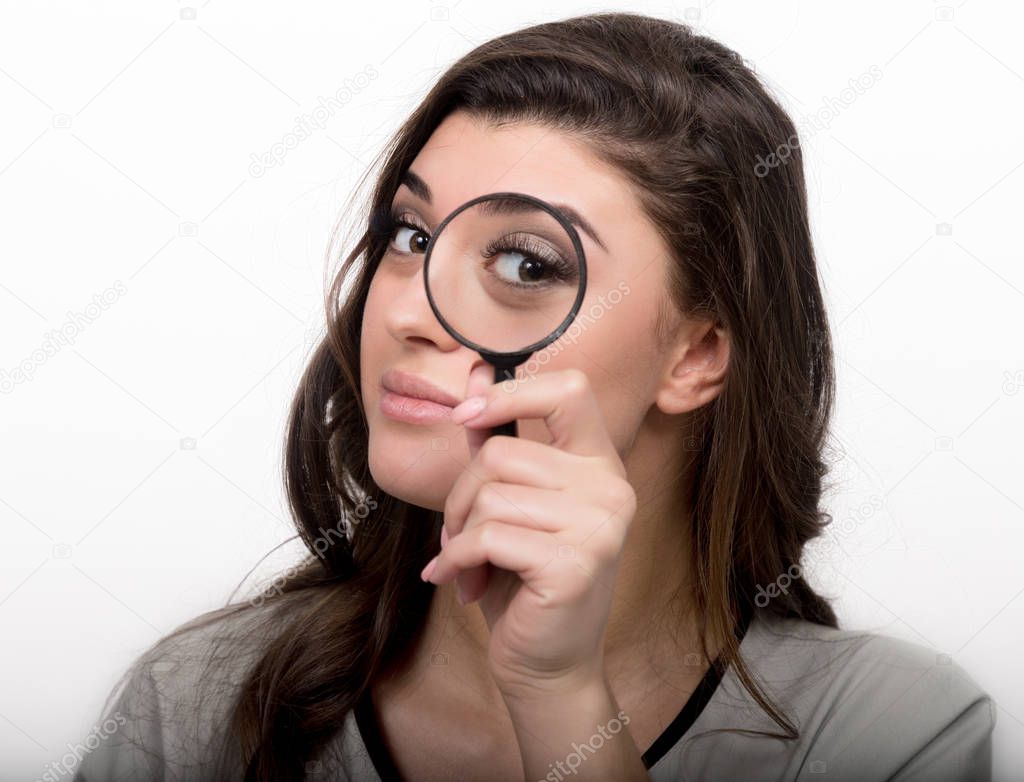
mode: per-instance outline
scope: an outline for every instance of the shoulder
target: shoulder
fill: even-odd
[[[827,774],[842,777],[845,770],[875,769],[886,778],[969,779],[987,774],[991,760],[991,735],[996,720],[995,703],[958,661],[929,645],[871,631],[832,628],[793,618],[782,618],[762,613],[751,647],[752,663],[772,691],[794,707],[809,759]]]
[[[240,603],[203,614],[176,628],[149,647],[131,663],[107,697],[91,741],[84,742],[88,751],[76,771],[75,782],[94,782],[117,779],[205,778],[199,775],[213,764],[224,745],[226,724],[244,678],[280,628],[281,612],[289,607],[284,600],[267,604]]]
[[[892,708],[898,711],[923,707],[950,708],[959,711],[989,696],[958,661],[927,644],[868,630],[834,628],[799,619],[760,614],[759,632],[751,647],[755,665],[771,675],[799,674],[803,687],[825,688],[835,696],[849,697],[856,693],[882,690],[907,697],[892,700]]]

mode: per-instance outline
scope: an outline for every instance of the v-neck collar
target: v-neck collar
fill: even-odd
[[[711,699],[719,685],[727,667],[719,655],[712,663],[678,714],[642,755],[642,760],[646,769],[650,770],[670,749],[678,743],[700,715]],[[382,736],[372,702],[371,688],[367,687],[354,709],[356,727],[374,768],[382,782],[406,782],[398,770]],[[738,641],[742,642],[746,635],[753,615],[753,606],[743,613],[735,632]]]

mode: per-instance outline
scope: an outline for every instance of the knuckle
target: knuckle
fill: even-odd
[[[486,516],[492,515],[498,510],[501,499],[499,492],[491,483],[485,483],[479,490],[477,494],[476,503],[478,511]]]
[[[628,517],[632,517],[636,510],[637,506],[637,498],[635,490],[629,482],[625,480],[620,479],[613,481],[609,481],[608,487],[609,497],[613,511],[618,515]]]
[[[582,398],[590,393],[590,384],[589,379],[585,372],[575,367],[566,369],[563,384],[564,392],[568,395],[574,398]]]
[[[499,437],[489,437],[480,448],[477,454],[477,459],[480,464],[489,471],[494,472],[506,457],[506,453],[507,445],[501,441],[505,438]]]
[[[620,515],[630,515],[636,510],[637,498],[635,490],[628,480],[617,475],[607,475],[602,477],[600,481],[595,481],[598,505],[605,510]]]
[[[478,538],[478,543],[482,551],[486,552],[492,550],[497,541],[496,538],[498,531],[493,521],[485,521],[479,525],[477,534]]]

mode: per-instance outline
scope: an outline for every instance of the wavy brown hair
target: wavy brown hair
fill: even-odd
[[[437,552],[442,514],[403,502],[376,487],[368,468],[368,432],[360,385],[360,335],[367,290],[389,237],[387,214],[403,173],[445,116],[457,108],[493,124],[533,122],[576,137],[633,183],[643,209],[670,250],[670,300],[682,315],[713,319],[728,332],[730,351],[727,378],[717,399],[680,419],[690,469],[678,476],[691,508],[692,561],[679,563],[680,573],[692,573],[700,636],[725,639],[720,658],[780,728],[779,737],[796,738],[797,726],[767,697],[738,654],[737,619],[752,608],[757,589],[799,564],[806,545],[832,518],[819,507],[827,467],[823,457],[834,392],[831,342],[810,234],[800,148],[789,143],[789,157],[765,172],[759,161],[796,136],[791,119],[735,52],[677,22],[630,13],[598,13],[539,24],[484,42],[451,65],[382,150],[369,204],[353,244],[326,293],[327,333],[311,357],[290,409],[283,471],[291,511],[309,556],[259,596],[258,602],[276,606],[264,631],[267,641],[235,694],[223,751],[243,763],[246,780],[299,780],[373,681],[401,663],[423,630],[435,586],[419,579],[420,568]],[[801,577],[768,604],[771,612],[837,628],[837,619],[828,602]],[[183,626],[178,633],[252,608],[253,600],[229,605]]]

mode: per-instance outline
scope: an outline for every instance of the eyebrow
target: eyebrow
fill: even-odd
[[[607,253],[608,249],[591,224],[575,209],[565,204],[553,204],[570,222],[580,228],[597,244]],[[487,212],[491,214],[509,214],[525,211],[532,211],[537,208],[517,199],[505,198],[492,200],[487,206]],[[404,184],[417,196],[428,203],[432,203],[432,193],[426,182],[409,168],[403,174],[400,184]]]

